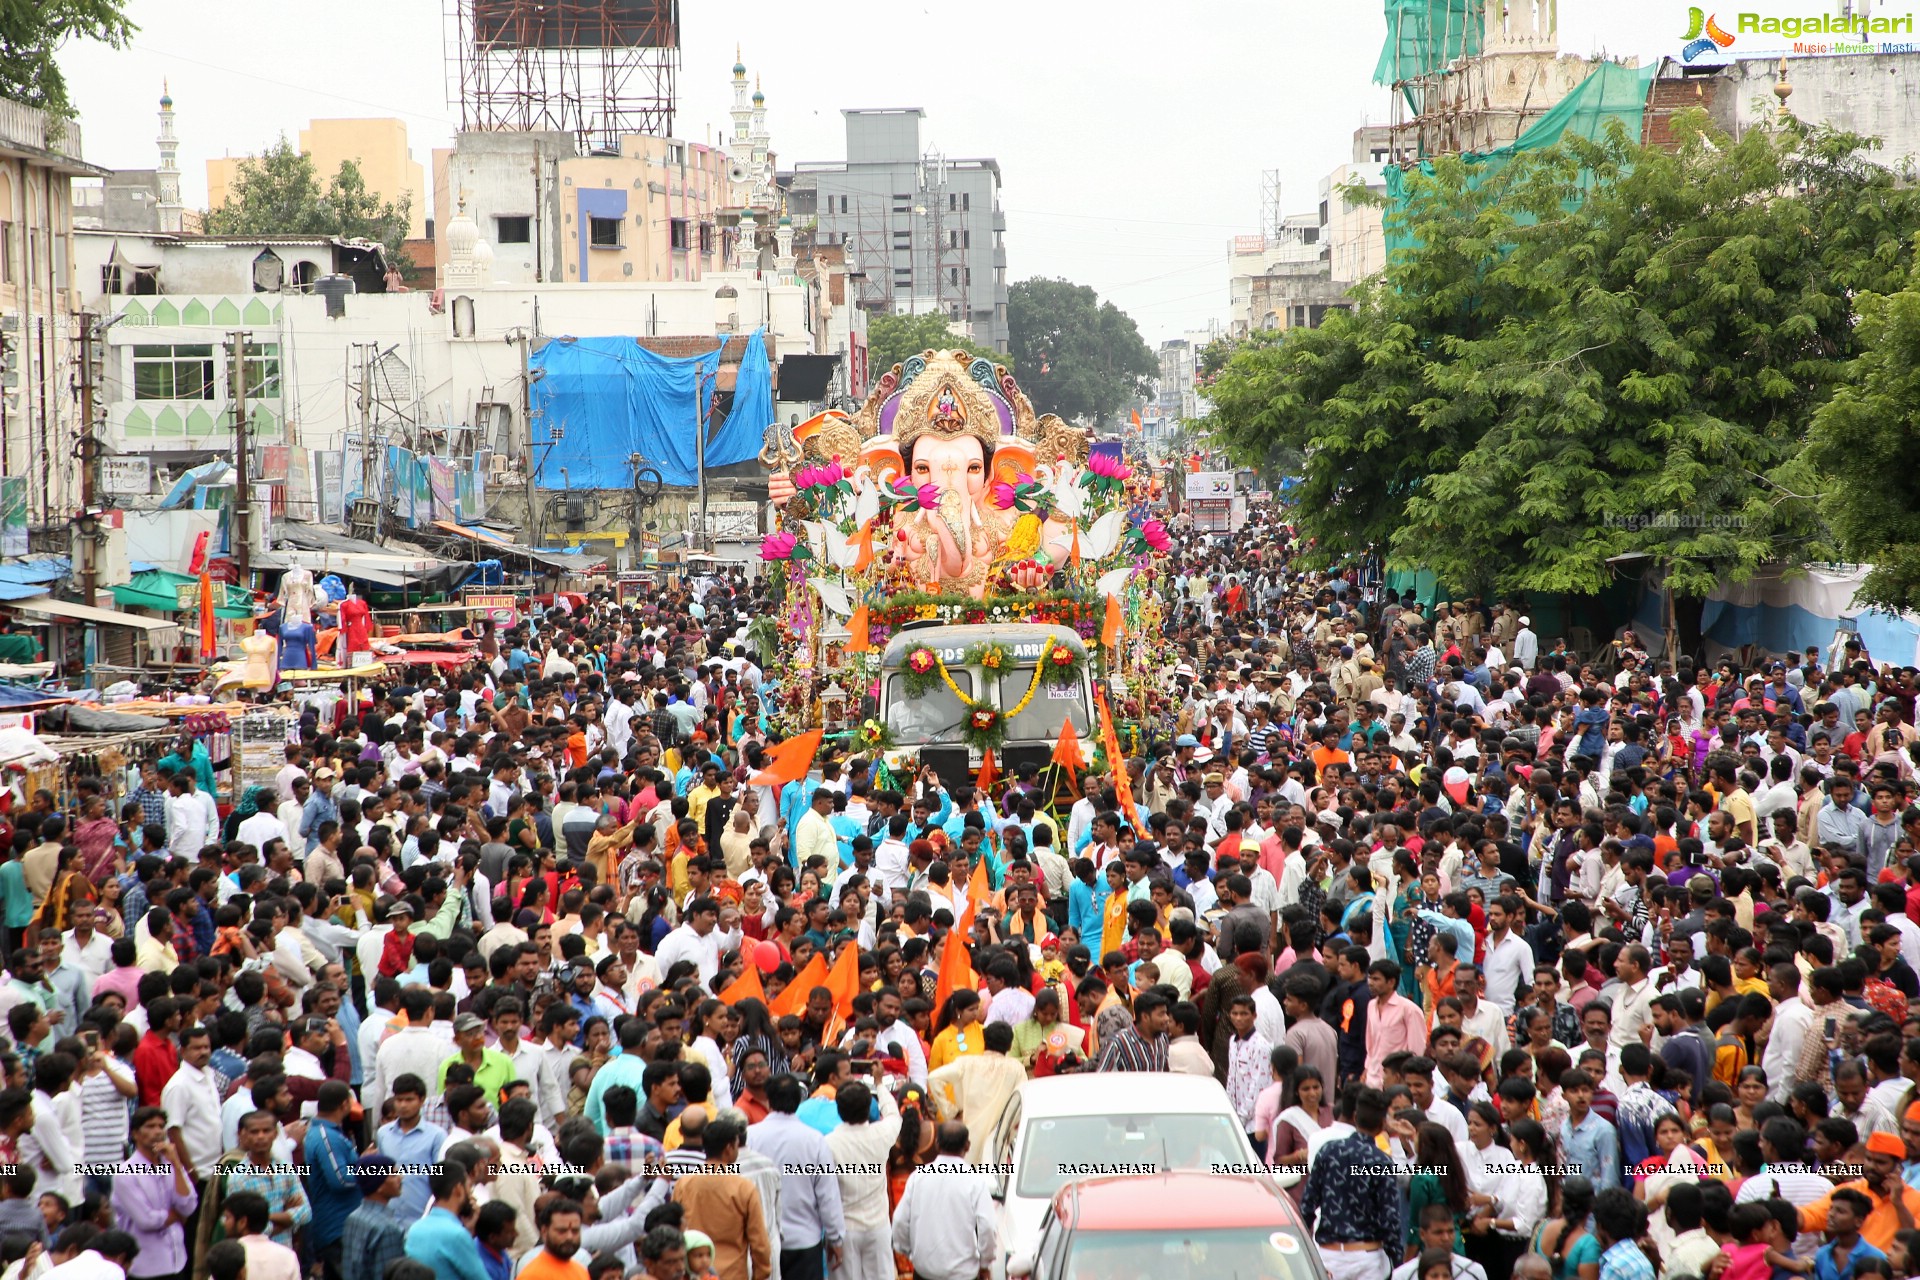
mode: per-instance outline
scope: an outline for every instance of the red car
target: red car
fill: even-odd
[[[1098,1178],[1068,1184],[1055,1195],[1033,1255],[1011,1257],[1005,1269],[1012,1280],[1327,1280],[1319,1255],[1289,1198],[1263,1177],[1193,1172]]]

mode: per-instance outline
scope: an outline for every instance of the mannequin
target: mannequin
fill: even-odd
[[[338,606],[341,631],[340,660],[343,666],[359,666],[372,661],[371,640],[371,608],[359,595],[356,587],[349,586],[345,597]]]
[[[280,633],[279,668],[283,670],[310,670],[316,665],[315,636],[312,618],[315,599],[315,588],[311,572],[297,565],[283,575],[278,597],[282,610]]]
[[[257,629],[239,643],[245,659],[241,682],[242,687],[252,689],[272,689],[277,675],[276,653],[278,646],[274,637],[263,630]]]

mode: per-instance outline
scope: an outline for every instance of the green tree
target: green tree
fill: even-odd
[[[1920,265],[1915,265],[1902,286],[1891,293],[1865,293],[1858,298],[1860,353],[1846,369],[1846,380],[1814,417],[1808,441],[1808,462],[1820,474],[1822,511],[1842,552],[1850,559],[1873,564],[1859,594],[1867,602],[1892,611],[1920,609],[1920,394]]]
[[[944,317],[935,313],[912,315],[874,313],[868,319],[869,369],[877,376],[898,363],[927,350],[963,350],[1003,365],[1011,365],[1008,357],[956,336]]]
[[[67,96],[67,82],[54,55],[71,38],[98,40],[116,49],[124,48],[138,29],[124,14],[125,0],[0,0],[0,97],[43,110],[58,120],[72,119],[77,113]]]
[[[1158,360],[1141,338],[1133,320],[1110,302],[1101,302],[1094,289],[1059,279],[1034,278],[1012,285],[1008,312],[1009,346],[1020,371],[1020,384],[1039,412],[1097,425],[1108,421],[1136,400],[1159,371]]]
[[[1300,519],[1330,553],[1381,545],[1396,567],[1427,567],[1453,589],[1594,593],[1610,583],[1620,557],[1650,558],[1681,596],[1703,597],[1722,578],[1742,579],[1767,562],[1794,562],[1819,548],[1823,534],[1801,437],[1859,346],[1850,297],[1897,281],[1920,216],[1920,196],[1863,155],[1871,141],[1824,129],[1753,130],[1737,142],[1711,132],[1702,114],[1677,119],[1678,149],[1643,148],[1618,130],[1599,144],[1575,137],[1496,167],[1449,159],[1412,183],[1408,228],[1416,246],[1396,254],[1380,282],[1361,291],[1355,310],[1267,347],[1234,354],[1212,389],[1217,430],[1241,457],[1292,444],[1308,457]]]
[[[389,263],[404,268],[408,263],[403,247],[410,220],[410,198],[386,202],[367,189],[356,163],[346,160],[323,188],[311,157],[296,150],[283,136],[261,155],[241,160],[223,206],[206,213],[206,231],[218,235],[329,235],[374,240],[385,246]]]

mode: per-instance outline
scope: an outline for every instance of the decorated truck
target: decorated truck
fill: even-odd
[[[1006,368],[961,352],[926,351],[887,371],[856,414],[828,412],[790,431],[776,427],[766,452],[777,525],[760,553],[785,590],[778,621],[783,663],[775,715],[789,735],[818,727],[855,752],[933,765],[950,784],[976,774],[996,752],[1001,770],[1038,756],[1054,759],[1080,741],[1111,747],[1115,702],[1130,703],[1159,659],[1161,602],[1152,585],[1154,559],[1170,546],[1166,528],[1146,499],[1147,471],[1127,461],[1118,442],[1091,448],[1086,432],[1035,410]]]

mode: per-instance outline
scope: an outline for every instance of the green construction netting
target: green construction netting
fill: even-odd
[[[1422,109],[1418,79],[1440,71],[1460,57],[1476,55],[1481,51],[1485,0],[1386,0],[1387,36],[1372,79],[1378,84],[1400,88],[1415,113]]]
[[[116,604],[123,607],[148,609],[163,612],[175,612],[178,608],[176,586],[199,583],[197,578],[162,570],[154,570],[134,575],[130,582],[113,586],[112,593]],[[249,594],[237,586],[216,584],[216,616],[228,619],[243,619],[253,617]]]
[[[1516,154],[1555,146],[1567,132],[1595,141],[1605,137],[1608,121],[1619,120],[1630,139],[1641,138],[1645,105],[1656,66],[1632,68],[1606,62],[1589,75],[1563,99],[1526,129],[1513,144],[1494,151],[1463,156],[1471,167],[1470,183],[1476,185],[1498,171]],[[1410,248],[1415,242],[1407,215],[1408,171],[1389,164],[1384,173],[1389,205],[1385,218],[1384,238],[1389,257],[1398,249]],[[1432,174],[1431,161],[1422,161],[1421,172]]]

